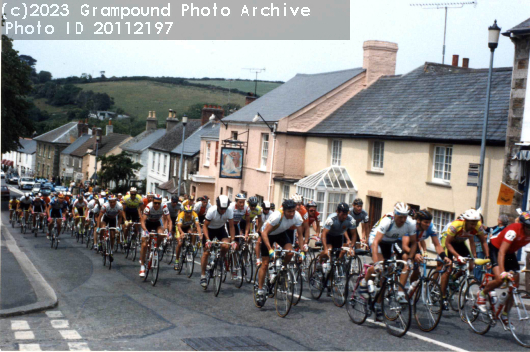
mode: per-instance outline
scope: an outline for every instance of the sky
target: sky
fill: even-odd
[[[261,80],[288,80],[298,73],[319,73],[361,67],[363,58],[362,43],[367,40],[378,40],[396,42],[398,47],[396,74],[404,74],[428,62],[441,63],[444,26],[444,9],[423,9],[409,4],[440,2],[445,0],[350,0],[350,40],[334,41],[206,41],[15,41],[14,46],[20,53],[34,57],[37,61],[36,70],[50,71],[55,79],[88,73],[98,77],[100,71],[106,71],[105,76],[164,76],[194,78],[211,77],[254,79],[255,74],[243,68],[266,68],[257,78]],[[469,58],[471,68],[485,68],[489,66],[488,28],[496,19],[503,32],[530,18],[530,0],[478,0],[477,6],[469,5],[448,10],[445,64],[450,64],[453,53],[460,56],[460,66],[463,58]],[[501,35],[498,48],[495,52],[494,67],[513,67],[514,47],[508,38]],[[458,0],[446,0],[453,3]]]

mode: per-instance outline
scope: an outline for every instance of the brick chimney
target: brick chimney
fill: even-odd
[[[465,68],[469,68],[469,58],[463,58],[463,60],[462,67]]]
[[[82,136],[84,134],[88,134],[89,128],[88,124],[84,122],[82,121],[84,120],[80,120],[78,123],[77,127],[78,131],[78,137]]]
[[[369,84],[373,82],[383,75],[395,75],[396,61],[398,46],[396,43],[381,41],[369,40],[371,41],[365,41],[363,45],[363,68],[366,69],[366,83]]]
[[[453,55],[452,60],[452,66],[457,67],[458,67],[459,57],[459,55]]]
[[[166,131],[169,131],[175,127],[179,122],[178,118],[176,118],[176,112],[172,110],[169,110],[169,114],[166,120]]]
[[[93,143],[93,149],[96,150],[96,144],[98,144],[98,136],[99,138],[99,144],[101,147],[102,137],[102,129],[94,126],[92,130],[92,133],[94,137]]]
[[[149,111],[149,114],[146,121],[146,131],[152,130],[156,130],[158,126],[158,122],[156,118],[156,111]]]
[[[247,105],[251,103],[257,99],[259,98],[253,93],[249,92],[248,92],[245,98],[245,105]]]
[[[212,114],[216,116],[218,119],[222,119],[224,116],[224,109],[220,106],[209,105],[205,105],[202,109],[201,118],[201,125],[208,123],[210,118]]]
[[[112,117],[111,119],[110,117],[108,125],[106,127],[106,134],[108,137],[108,135],[113,133]]]

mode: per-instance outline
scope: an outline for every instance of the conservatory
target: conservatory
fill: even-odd
[[[357,194],[357,188],[353,183],[345,167],[341,166],[332,166],[308,176],[302,179],[295,184],[297,188],[297,193],[304,197],[304,203],[310,200],[314,200],[318,206],[317,210],[321,215],[321,221],[325,220],[327,216],[335,212],[337,205],[342,202],[346,202],[351,206]]]

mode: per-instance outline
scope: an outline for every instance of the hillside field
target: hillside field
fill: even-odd
[[[241,81],[237,80],[233,81],[223,80],[187,80],[192,83],[219,86],[225,88],[234,88],[239,90],[243,92],[254,92],[255,88],[255,81]],[[267,82],[262,82],[258,81],[257,88],[257,95],[261,96],[276,88],[281,85],[281,83]]]

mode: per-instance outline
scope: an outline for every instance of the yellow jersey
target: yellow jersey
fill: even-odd
[[[479,220],[477,224],[471,231],[465,231],[465,220],[458,219],[449,224],[449,225],[442,235],[444,237],[449,236],[453,236],[457,242],[464,242],[468,239],[473,239],[477,235],[485,235],[484,228],[483,229],[482,224]]]
[[[137,209],[143,202],[142,197],[139,195],[137,193],[135,197],[131,197],[131,195],[126,195],[122,200],[122,204],[123,204],[129,209]]]
[[[192,211],[190,215],[186,216],[186,214],[190,214],[183,211],[181,211],[178,216],[176,222],[176,223],[182,225],[180,226],[186,227],[191,226],[199,221],[197,214],[193,211]]]

